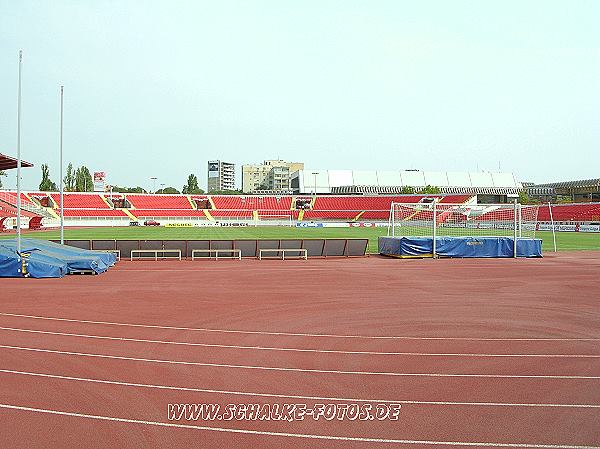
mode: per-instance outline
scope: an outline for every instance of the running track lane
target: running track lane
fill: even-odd
[[[490,407],[488,411],[482,412],[480,406],[478,411],[473,414],[473,419],[468,418],[472,421],[466,424],[463,422],[457,422],[456,416],[463,416],[470,417],[469,413],[465,414],[462,410],[455,415],[449,413],[445,409],[448,407],[427,405],[422,404],[409,407],[414,410],[410,415],[411,417],[402,421],[402,425],[407,426],[407,429],[401,429],[400,432],[409,432],[410,426],[414,424],[414,429],[418,428],[422,435],[424,426],[426,429],[424,433],[431,432],[440,432],[447,436],[452,434],[447,432],[458,432],[458,437],[463,436],[473,436],[470,432],[474,432],[481,436],[487,435],[486,432],[492,432],[492,434],[498,436],[498,430],[501,429],[511,428],[515,423],[525,419],[526,423],[529,415],[533,421],[532,424],[539,423],[542,418],[544,423],[557,423],[549,428],[550,432],[546,432],[544,438],[557,437],[563,441],[568,441],[565,432],[570,432],[572,438],[585,438],[585,435],[582,436],[581,429],[593,428],[598,428],[596,419],[597,421],[597,413],[591,415],[591,418],[583,418],[578,409],[575,414],[569,412],[563,415],[562,411],[556,415],[553,410],[549,413],[545,408],[542,412],[532,413],[526,412],[526,416],[524,419],[521,414],[523,409],[522,407],[517,409],[516,415],[514,415],[513,408],[510,408],[510,413],[506,412],[507,408],[503,406],[503,411],[494,410],[500,407]],[[557,301],[552,301],[559,298],[551,298],[551,304],[546,304],[548,310],[542,307],[537,306],[530,301],[526,307],[522,307],[526,315],[532,314],[533,311],[537,309],[542,310],[541,315],[543,315],[545,320],[551,322],[551,326],[547,326],[553,330],[548,329],[537,336],[545,336],[558,334],[565,336],[586,337],[593,337],[598,335],[594,333],[594,326],[589,326],[589,324],[595,322],[597,317],[589,313],[592,303],[585,293],[581,296],[581,304],[578,304],[577,313],[565,312],[566,308],[561,305],[559,300]],[[88,392],[88,397],[96,397],[93,395],[98,395],[98,397],[105,397],[110,398],[106,401],[104,406],[96,406],[101,409],[104,407],[110,407],[104,410],[114,412],[122,410],[122,405],[123,395],[127,395],[126,397],[132,397],[132,404],[139,408],[135,410],[142,410],[143,414],[147,412],[148,406],[151,408],[155,401],[161,402],[161,399],[155,399],[155,393],[145,393],[140,400],[140,393],[122,393],[121,396],[114,398],[114,388],[126,388],[138,390],[142,387],[129,387],[113,385],[101,385],[99,390],[84,388],[82,392]],[[254,436],[237,434],[233,435],[229,434],[225,437],[221,434],[216,437],[210,436],[208,441],[215,443],[216,445],[223,444],[225,445],[243,441],[247,438],[256,443],[256,438],[261,438],[261,441],[265,442],[269,442],[275,446],[272,447],[280,447],[284,446],[295,447],[307,447],[307,441],[303,441],[300,443],[294,441],[294,437],[282,437],[270,436],[263,441],[266,435],[259,436],[254,434]],[[82,397],[77,401],[77,396],[81,396],[82,390],[74,389],[73,383],[84,383],[82,381],[51,379],[45,379],[42,383],[38,383],[43,385],[46,382],[57,384],[65,383],[64,387],[60,385],[51,387],[52,389],[57,388],[62,394],[70,393],[69,397],[72,397],[71,406],[75,404],[82,407],[94,407],[95,402],[89,403],[82,401]],[[343,431],[347,427],[349,432],[362,430],[366,431],[370,431],[374,433],[384,432],[398,433],[398,428],[389,429],[388,427],[378,427],[368,426],[368,429],[358,428],[353,422],[351,426],[347,423],[336,424],[332,430],[337,431]],[[237,386],[246,386],[250,385],[255,386],[259,386],[263,385],[266,387],[278,383],[268,376],[263,375],[250,378],[236,379],[233,381],[238,383]],[[68,367],[76,370],[79,368],[85,371],[91,371],[93,375],[95,360],[94,365],[90,366],[90,364],[85,362],[72,360],[73,356],[63,355],[65,359],[61,359],[57,364],[56,368],[61,367],[63,368]],[[449,331],[450,327],[443,325],[439,326],[441,322],[440,318],[431,319],[435,316],[429,316],[437,309],[444,309],[444,305],[441,303],[439,304],[434,304],[429,308],[427,308],[425,315],[426,321],[430,321],[432,325],[431,328],[433,334],[445,329]],[[107,374],[115,374],[115,372],[122,374],[126,372],[132,377],[137,377],[137,375],[148,371],[147,367],[140,366],[128,367],[126,368],[121,365],[115,365],[111,368],[105,368]],[[498,335],[503,333],[505,335],[514,335],[514,331],[523,332],[522,328],[516,326],[514,320],[506,320],[504,329],[499,324],[497,328],[491,328],[489,335]],[[86,312],[90,312],[89,305],[84,302],[82,302],[76,305],[75,310],[71,309],[67,311],[70,314],[78,311],[83,313],[79,315],[87,318],[91,317],[97,319],[100,317],[105,318],[106,316],[101,307],[95,310],[96,316]],[[279,313],[287,308],[291,309],[289,314],[293,315],[302,313],[302,311],[297,308],[294,303],[286,303],[284,300],[282,305],[280,300],[275,301],[267,299],[267,308],[278,308],[279,310],[274,313]],[[43,420],[49,420],[53,422],[57,419],[57,415],[52,415],[49,418],[47,414],[38,412],[21,410],[20,411],[10,410],[0,416],[8,416],[15,413],[23,415],[21,414],[31,414],[37,416],[30,421]],[[166,320],[152,321],[153,316],[148,316],[144,307],[145,304],[141,301],[135,300],[137,309],[136,317],[146,321],[146,322],[165,323]],[[31,392],[36,390],[34,388],[30,388],[24,398],[20,399],[30,400],[34,398],[38,400],[42,399],[51,401],[46,403],[49,409],[52,404],[56,405],[56,401],[61,401],[62,397],[57,398],[54,396],[45,399],[40,390],[39,394],[34,395],[28,394]],[[219,324],[225,325],[229,323],[223,322],[219,323],[220,319],[226,319],[217,306],[216,310],[210,310],[208,311],[215,316],[207,318],[203,315],[202,320],[212,321],[211,318],[214,318],[214,323],[208,323],[219,326]],[[64,423],[67,420],[74,420],[79,422],[82,420],[94,421],[96,423],[90,426],[97,429],[103,425],[98,423],[99,419],[70,416],[58,416],[59,420]],[[240,314],[246,314],[250,316],[264,312],[264,310],[254,310],[256,305],[240,303]],[[188,370],[183,370],[179,368],[170,372],[164,372],[165,376],[162,383],[165,384],[164,380],[179,376],[180,375],[186,379],[190,378],[195,379],[195,374],[186,374],[187,377],[183,376],[183,372]],[[481,326],[482,315],[477,316],[477,312],[472,322],[461,330],[467,334]],[[571,384],[566,380],[560,380],[564,390],[577,391],[585,391],[586,388],[590,388],[583,385],[575,385]],[[9,376],[18,377],[17,384],[17,388],[10,388],[13,390],[13,394],[22,394],[22,391],[19,391],[18,385],[25,385],[29,382],[22,379],[27,376],[4,373],[4,376]],[[181,318],[178,320],[167,320],[167,322],[173,322],[179,324],[186,322],[196,326],[202,322],[190,320],[188,315],[184,314],[178,318]],[[382,324],[382,329],[396,331],[394,330],[411,331],[422,331],[422,329],[413,329],[409,327],[406,329],[399,328],[395,329],[390,328],[386,329],[387,324],[394,320],[392,316],[392,320],[388,319],[378,324]],[[503,294],[500,295],[501,307],[496,308],[493,313],[501,315],[505,313],[502,309],[507,307],[511,301],[503,302],[502,301],[508,298],[502,298]],[[30,312],[34,311],[39,312],[47,312],[50,310],[37,309],[38,305],[36,304],[26,304],[24,305],[30,309],[25,309],[21,308],[21,311]],[[274,320],[274,324],[284,325],[278,329],[280,330],[296,330],[298,327],[285,325],[286,321],[285,320]],[[310,384],[310,380],[319,382],[321,376],[314,373],[313,375],[309,375],[307,380],[301,380],[300,388],[303,385]],[[541,396],[547,394],[547,389],[554,389],[555,386],[540,385],[536,388],[534,384],[533,388],[538,390]],[[311,423],[308,429],[314,431],[311,433],[315,434],[315,430],[318,430],[317,425],[327,430],[327,423]],[[578,353],[584,350],[588,350],[590,347],[578,347],[582,342],[574,341],[573,353]],[[393,311],[395,307],[390,308],[391,305],[396,306],[396,304],[391,303],[386,305],[384,301],[378,303],[378,308],[382,310],[387,306],[388,312]],[[341,389],[348,390],[357,389],[357,381],[353,383],[341,385]],[[346,442],[342,447],[348,447],[348,443],[355,445],[367,445],[367,447],[372,447],[373,442],[369,443],[362,443],[359,441],[353,441],[351,442]],[[52,367],[52,362],[47,358],[40,357],[37,361],[42,361],[41,365]],[[441,412],[422,412],[422,410],[427,407],[436,407],[444,410]],[[355,323],[358,325],[354,328],[350,328],[351,331],[359,331],[366,330],[364,323]],[[320,381],[322,383],[331,389],[334,389],[336,385],[336,381]],[[469,304],[457,303],[456,306],[467,310],[471,307],[478,304]],[[501,384],[501,388],[507,391],[515,388],[515,385],[511,385]],[[329,323],[328,326],[323,326],[321,329],[317,328],[317,330],[321,331],[333,330]],[[294,357],[286,359],[296,364],[303,361]],[[315,307],[323,305],[323,299],[316,298]],[[476,385],[465,386],[469,393],[470,391],[477,390]],[[517,385],[516,389],[532,389],[531,384],[527,387],[524,385]],[[407,300],[406,310],[411,310],[414,306],[414,304],[410,304],[410,300]],[[381,295],[372,295],[375,302],[382,300]],[[361,309],[361,305],[349,300],[351,306],[356,306],[357,309]],[[170,433],[162,429],[156,433],[163,436]],[[311,444],[316,444],[318,448],[323,443],[318,441],[309,440]],[[527,436],[519,432],[518,426],[515,431],[518,434],[517,437],[522,438]],[[217,374],[214,378],[227,378],[227,374]],[[320,447],[331,447],[336,442],[328,441],[326,445]],[[314,311],[309,309],[304,312],[306,314],[315,316]],[[162,349],[161,352],[167,355],[173,350],[170,349]],[[125,426],[126,423],[117,424],[113,423],[111,428],[115,430],[115,426]],[[205,436],[209,434],[213,435],[218,432],[199,432]],[[347,331],[347,328],[339,329],[333,329],[337,333],[344,333],[339,330]],[[303,360],[305,362],[314,362],[313,358],[309,357]],[[115,315],[110,317],[115,321],[115,317],[123,318],[125,315]],[[129,426],[144,426],[143,424],[127,423]],[[478,333],[481,337],[481,331],[486,329],[479,329],[479,332],[471,333],[471,337]],[[375,390],[387,387],[382,385],[375,385]],[[300,423],[287,424],[294,429],[299,429],[295,425]],[[88,425],[89,424],[81,424],[77,426],[78,432],[79,429]],[[319,355],[325,359],[329,359],[330,354],[326,354],[324,355]],[[352,320],[356,319],[357,315],[351,313],[348,315],[352,316]],[[146,434],[155,432],[152,430],[147,430],[142,432]],[[526,328],[524,332],[529,333],[531,332],[531,328]],[[288,270],[288,265],[280,271],[284,272]],[[403,414],[406,413],[408,405],[403,408]],[[503,292],[509,296],[513,296],[515,293],[507,294],[511,292]],[[38,343],[47,341],[43,338],[38,340]],[[237,342],[239,343],[246,344],[252,342],[245,341]],[[514,304],[513,302],[512,307],[520,307],[520,304]],[[258,327],[254,327],[254,329],[269,329],[269,327],[264,328]],[[251,272],[255,269],[254,265],[249,267]],[[517,367],[511,361],[508,366]],[[171,441],[178,441],[177,437],[169,439]],[[489,386],[480,390],[485,391],[489,390]],[[223,328],[237,328],[230,325]],[[98,348],[108,348],[106,347],[98,344]],[[365,316],[365,321],[369,321],[369,316]],[[4,356],[0,355],[0,360],[4,361]],[[187,432],[185,429],[176,429],[179,431]],[[366,297],[364,290],[359,292]],[[484,424],[480,430],[479,428],[479,423]],[[18,308],[14,308],[10,311],[18,311]],[[308,317],[304,317],[304,321],[309,321]],[[470,440],[473,441],[484,441],[480,439]],[[331,363],[331,361],[325,360],[324,363]],[[159,392],[159,396],[165,393],[162,391]],[[401,444],[407,447],[406,441]],[[444,311],[442,310],[437,310],[438,314]],[[66,403],[60,403],[65,406],[70,405]],[[393,335],[393,333],[384,332],[389,335]],[[194,430],[190,431],[197,433],[200,431]],[[591,419],[593,422],[586,421],[586,419]],[[584,278],[582,283],[584,285],[586,281]],[[0,337],[0,338],[4,339],[4,333]],[[145,426],[156,427],[148,424],[145,425]],[[232,313],[233,317],[235,318],[236,313]],[[225,354],[229,357],[233,356],[230,354]],[[214,275],[217,270],[212,270]],[[168,284],[172,283],[170,279],[167,283]],[[530,327],[537,329],[538,324],[537,326]],[[181,335],[170,335],[173,336],[178,337]],[[33,385],[39,385],[36,381]],[[132,443],[128,438],[128,444]],[[418,447],[425,447],[422,445],[418,445]],[[465,441],[465,439],[459,440],[456,441]],[[481,303],[481,300],[473,302],[477,302]],[[194,306],[190,304],[190,309]],[[53,357],[58,357],[58,355],[53,355]],[[414,365],[414,361],[409,362]],[[162,373],[158,373],[160,378]],[[95,384],[93,388],[98,388]],[[448,441],[447,439],[438,441]],[[558,327],[554,324],[559,323]],[[242,323],[247,326],[248,323]],[[314,330],[314,327],[308,329]],[[582,367],[576,367],[578,370]],[[541,442],[538,439],[536,443]],[[438,333],[439,336],[444,334]],[[19,398],[12,397],[16,400]],[[191,436],[192,439],[197,437]],[[272,322],[270,326],[274,326]],[[374,397],[382,397],[380,395]],[[43,419],[40,415],[44,415]],[[452,418],[448,418],[450,414]],[[450,426],[446,424],[450,422]],[[493,426],[489,424],[493,422]],[[552,429],[556,429],[554,433]],[[182,435],[177,432],[180,437]],[[561,440],[553,440],[555,442]],[[184,394],[187,398],[187,393]],[[132,271],[137,269],[135,267]],[[524,336],[522,334],[517,336]],[[448,342],[444,341],[446,345]],[[387,388],[390,389],[389,384]],[[113,402],[110,401],[112,397]],[[381,266],[377,269],[380,270]],[[394,384],[390,387],[393,388]],[[189,277],[189,271],[187,274]],[[442,275],[444,273],[438,273]],[[265,287],[269,287],[267,284]],[[259,288],[260,291],[263,288]],[[262,309],[260,306],[258,309]],[[454,333],[450,333],[451,336]],[[72,342],[67,344],[73,344]],[[368,366],[368,360],[366,363]],[[89,415],[93,415],[91,412]],[[158,435],[157,438],[161,438]],[[497,439],[492,441],[498,441]],[[327,262],[329,265],[330,261]],[[23,306],[22,302],[20,305]],[[174,429],[169,429],[170,431]]]

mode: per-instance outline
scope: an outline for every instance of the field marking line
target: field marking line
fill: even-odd
[[[56,410],[12,405],[0,403],[0,408],[22,411],[99,420],[135,424],[152,425],[154,426],[207,431],[242,434],[294,438],[361,442],[376,443],[409,444],[421,444],[453,446],[466,446],[524,448],[557,449],[600,449],[599,446],[565,445],[559,444],[506,443],[474,442],[442,441],[391,439],[312,434],[289,433],[285,432],[260,431],[256,430],[192,425],[167,422],[151,421],[117,417],[70,412]]]
[[[521,375],[499,374],[465,374],[443,373],[407,373],[331,370],[302,368],[280,367],[274,367],[251,365],[243,365],[223,364],[162,359],[154,359],[120,356],[103,354],[87,353],[55,350],[40,348],[23,347],[6,345],[0,345],[0,348],[25,351],[87,357],[134,361],[152,363],[158,363],[223,368],[257,370],[319,373],[349,375],[384,376],[403,377],[448,377],[471,378],[524,378],[547,379],[584,379],[599,380],[600,376],[558,375]]]
[[[85,320],[20,314],[0,312],[0,316],[5,316],[44,320],[116,326],[176,330],[222,333],[251,334],[281,336],[317,337],[336,338],[377,339],[395,339],[418,340],[448,340],[471,341],[600,341],[600,338],[496,338],[474,337],[429,337],[407,336],[378,336],[356,335],[327,334],[260,331],[234,330],[207,328],[198,328],[175,326],[154,325],[131,323]]]
[[[600,355],[588,354],[500,354],[478,353],[438,353],[416,352],[398,352],[364,351],[332,350],[308,348],[295,348],[234,345],[218,344],[161,340],[143,339],[86,334],[47,331],[31,329],[4,327],[0,327],[0,331],[20,332],[71,337],[145,343],[202,347],[252,350],[294,352],[322,353],[341,354],[366,355],[420,356],[429,357],[472,357],[495,358],[600,358]]]
[[[166,390],[241,396],[249,396],[324,401],[355,402],[388,403],[407,405],[433,405],[456,406],[501,407],[559,408],[600,409],[600,404],[566,404],[544,403],[518,403],[441,401],[396,400],[382,399],[347,398],[281,394],[253,392],[245,392],[230,390],[221,390],[200,388],[138,383],[89,378],[14,370],[0,369],[0,373],[74,381],[131,387]]]

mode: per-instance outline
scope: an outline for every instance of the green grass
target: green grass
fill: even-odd
[[[377,238],[387,234],[387,228],[304,228],[264,226],[262,227],[242,227],[238,228],[216,227],[174,228],[126,227],[120,228],[116,227],[69,229],[65,230],[65,239],[130,239],[139,240],[166,239],[183,240],[206,239],[276,239],[321,238],[369,238],[368,252],[377,253]],[[586,233],[563,232],[556,234],[558,250],[600,250],[600,234]],[[24,236],[45,239],[60,239],[59,230],[27,232]],[[552,233],[539,231],[536,236],[543,239],[543,251],[549,251],[553,250]],[[13,238],[15,234],[3,234],[0,238]]]

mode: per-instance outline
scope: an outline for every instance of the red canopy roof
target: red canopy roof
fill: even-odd
[[[17,159],[4,155],[0,153],[0,170],[4,170],[13,169],[17,168]],[[33,164],[30,163],[22,160],[21,162],[21,166],[24,167],[33,167]]]

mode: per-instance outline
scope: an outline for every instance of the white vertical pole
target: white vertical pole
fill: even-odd
[[[517,225],[518,204],[516,198],[514,201],[513,216],[514,214],[513,225],[514,229],[513,230],[513,257],[517,259],[517,240],[518,236]]]
[[[552,212],[551,203],[549,202],[548,204],[550,217],[552,229],[553,241],[554,248],[554,252],[557,252],[556,238],[554,221],[553,220],[553,216]]]
[[[394,215],[393,217],[394,209],[394,203],[392,200],[390,208],[390,216],[388,220],[388,227],[387,234],[388,238],[390,235],[390,227],[391,229],[391,235],[393,238],[394,234]]]
[[[520,239],[522,236],[522,205],[520,204],[518,204],[518,228],[519,232],[518,233]]]
[[[22,75],[22,49],[19,53],[18,88],[17,122],[17,251],[20,257],[21,249],[21,99],[22,91],[21,93]]]
[[[433,205],[433,231],[432,252],[432,257],[435,258],[436,256],[436,248],[437,226],[437,216],[436,218],[437,210],[437,202],[434,198]]]
[[[64,202],[63,193],[64,189],[63,184],[63,119],[64,107],[63,94],[64,86],[60,86],[60,205],[61,203],[60,212],[60,238],[61,244],[64,244]]]

